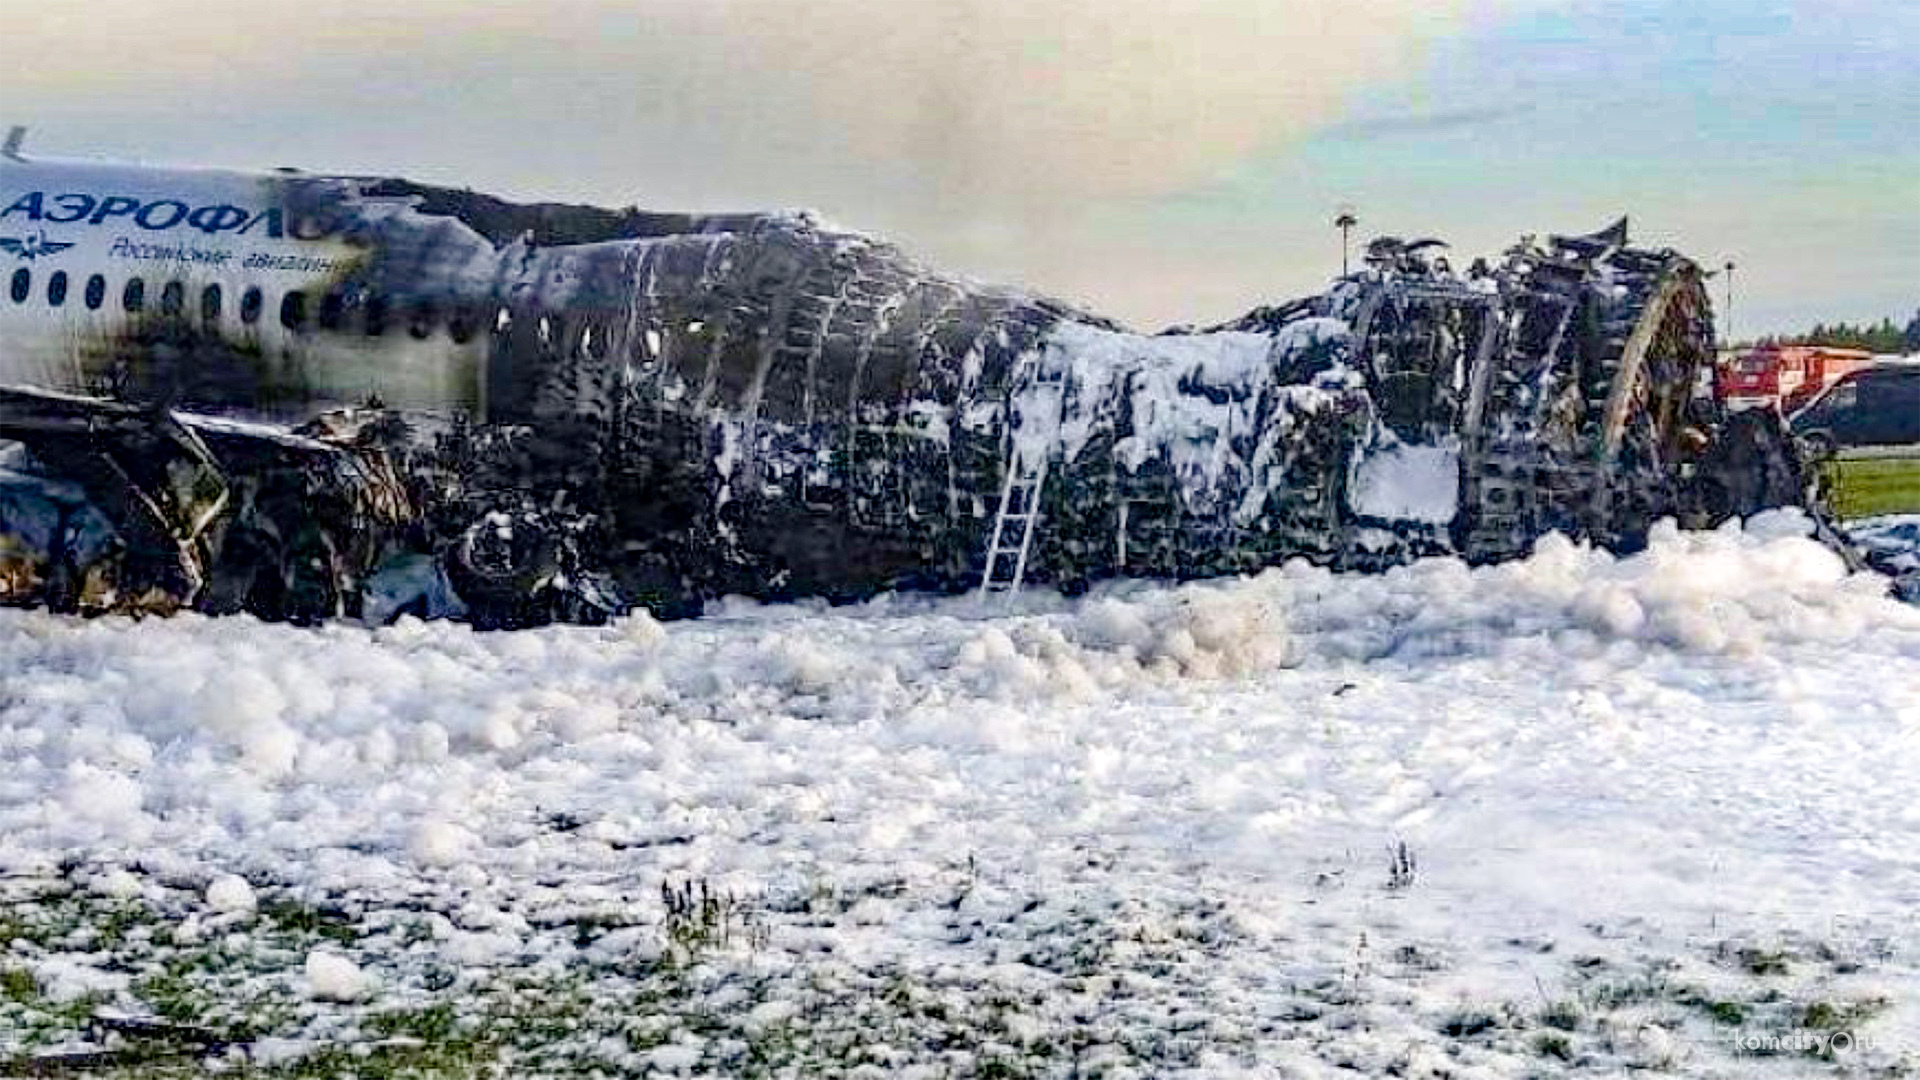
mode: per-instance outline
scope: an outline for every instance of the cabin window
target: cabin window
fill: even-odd
[[[15,271],[11,280],[11,298],[16,303],[25,303],[31,291],[31,272],[24,267]]]
[[[369,293],[365,300],[363,310],[363,329],[366,336],[377,337],[385,334],[389,320],[389,303],[385,297],[377,293]]]
[[[184,309],[184,285],[178,281],[170,281],[163,288],[160,301],[160,311],[163,316],[174,317],[181,315]]]
[[[106,281],[104,276],[96,274],[89,277],[84,290],[84,300],[86,307],[90,310],[97,310],[104,304],[106,290]]]
[[[325,292],[320,300],[318,314],[318,324],[321,329],[330,331],[339,330],[344,321],[346,302],[344,294],[338,288]]]
[[[458,344],[464,344],[473,338],[478,328],[479,315],[470,308],[462,307],[454,310],[450,316],[448,323],[448,329],[451,339]]]
[[[609,347],[612,334],[608,323],[592,323],[583,335],[581,347],[586,356],[597,361],[606,359],[609,353]]]
[[[413,307],[407,330],[413,338],[423,340],[431,336],[436,322],[437,312],[434,303],[422,300]]]
[[[201,317],[203,322],[211,324],[218,323],[222,313],[223,301],[222,290],[220,284],[209,284],[202,290],[200,302]]]
[[[69,281],[68,274],[64,271],[56,271],[48,278],[47,299],[49,306],[56,307],[63,306],[68,290]]]
[[[257,287],[249,287],[243,294],[240,306],[240,315],[243,323],[249,325],[256,324],[262,313],[264,305],[264,299],[262,291]]]
[[[286,293],[280,306],[280,324],[287,329],[298,332],[305,329],[307,314],[306,294],[302,291],[296,290]]]
[[[123,309],[129,313],[138,313],[144,310],[145,303],[144,280],[136,277],[128,280],[124,288],[122,299]]]

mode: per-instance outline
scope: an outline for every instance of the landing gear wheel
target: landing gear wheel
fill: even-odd
[[[472,523],[449,549],[446,560],[449,580],[470,610],[474,624],[482,628],[504,628],[539,624],[550,619],[540,596],[560,572],[559,541],[546,525],[530,514],[514,517],[501,513],[489,513]]]
[[[1821,462],[1831,459],[1837,453],[1837,445],[1831,433],[1824,431],[1814,431],[1794,437],[1803,460],[1809,464]]]

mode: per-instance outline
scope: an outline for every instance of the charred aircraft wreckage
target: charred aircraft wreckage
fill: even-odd
[[[1624,223],[1597,235],[1524,240],[1497,261],[1451,269],[1437,243],[1381,240],[1328,291],[1212,328],[1144,336],[1058,301],[937,273],[885,243],[799,215],[688,215],[529,204],[387,178],[173,170],[25,160],[12,151],[0,163],[0,239],[15,261],[1,315],[0,600],[84,612],[193,609],[296,620],[442,613],[494,627],[597,620],[635,606],[682,615],[721,595],[853,599],[896,588],[1001,590],[1039,581],[1070,590],[1115,575],[1188,578],[1245,571],[1293,558],[1368,570],[1440,553],[1482,563],[1520,554],[1549,529],[1630,550],[1662,516],[1696,527],[1807,497],[1795,452],[1768,413],[1723,416],[1693,391],[1713,355],[1712,320],[1699,266],[1676,253],[1630,247]]]

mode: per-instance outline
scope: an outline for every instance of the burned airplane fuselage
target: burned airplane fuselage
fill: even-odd
[[[88,608],[169,602],[295,618],[457,607],[493,626],[602,615],[635,604],[682,612],[715,595],[858,597],[891,587],[1017,586],[1026,577],[1071,587],[1108,575],[1194,576],[1245,570],[1294,556],[1369,568],[1432,552],[1504,558],[1551,528],[1630,546],[1660,514],[1703,521],[1800,497],[1794,462],[1770,431],[1734,436],[1691,391],[1713,344],[1698,268],[1674,253],[1629,249],[1622,234],[1521,244],[1498,265],[1456,274],[1419,245],[1377,244],[1368,268],[1315,297],[1206,331],[1142,336],[1052,300],[939,275],[886,244],[797,215],[686,216],[534,204],[384,179],[187,172],[0,162],[0,233],[23,236],[0,332],[0,436],[27,449],[0,461],[0,535],[13,537],[12,599]],[[1759,455],[1752,468],[1717,465],[1736,452]]]

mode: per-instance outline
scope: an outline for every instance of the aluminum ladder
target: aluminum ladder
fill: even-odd
[[[1042,408],[1048,415],[1049,436],[1046,446],[1028,459],[1015,432],[1009,431],[1010,443],[1001,496],[988,547],[983,576],[978,595],[983,599],[994,593],[1005,593],[1010,601],[1024,581],[1036,527],[1041,515],[1040,500],[1058,439],[1058,431],[1065,407],[1065,379],[1062,370],[1041,368],[1027,385],[1036,388],[1052,388],[1051,406]],[[1023,415],[1022,426],[1031,418]],[[1018,539],[1014,542],[1012,530],[1017,532]]]

